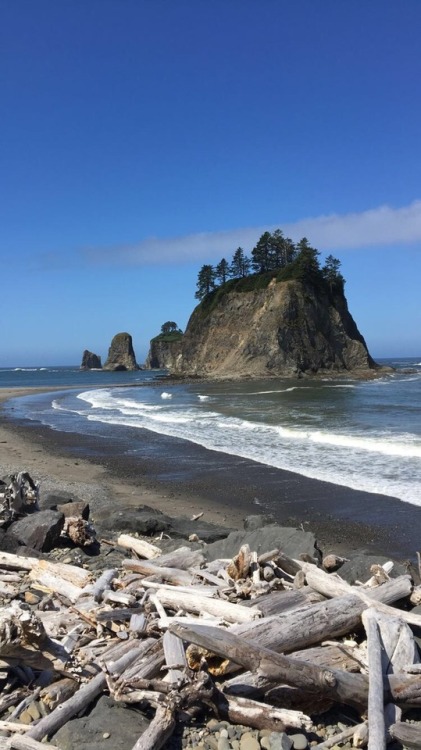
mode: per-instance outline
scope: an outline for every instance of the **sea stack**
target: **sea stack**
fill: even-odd
[[[335,375],[349,373],[362,377],[369,376],[378,366],[370,356],[365,341],[351,315],[342,289],[331,291],[324,285],[318,286],[297,280],[279,281],[274,277],[265,288],[249,288],[253,280],[243,279],[243,287],[232,288],[230,283],[209,295],[194,309],[183,337],[180,356],[176,360],[171,372],[178,375],[217,378],[235,378],[283,376],[292,377],[321,374]]]
[[[82,362],[80,368],[81,370],[98,369],[102,369],[101,361],[101,357],[94,353],[88,350],[84,350],[82,357]]]
[[[119,371],[135,370],[139,369],[137,364],[132,342],[132,338],[130,334],[126,332],[122,332],[115,335],[112,340],[108,353],[108,357],[103,368],[104,370]]]

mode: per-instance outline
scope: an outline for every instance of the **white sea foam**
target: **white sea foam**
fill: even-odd
[[[204,395],[198,394],[198,399],[201,401],[206,401],[210,399],[210,396],[206,395]]]
[[[375,428],[368,423],[354,423],[352,410],[355,398],[363,396],[366,404],[372,403],[372,381],[355,386],[356,394],[349,403],[348,419],[332,421],[335,412],[336,396],[329,397],[323,387],[297,386],[288,389],[307,388],[312,390],[309,407],[307,396],[304,405],[290,404],[291,408],[274,411],[273,404],[253,399],[253,414],[259,415],[259,421],[243,417],[243,411],[250,403],[250,397],[268,392],[262,391],[253,394],[216,388],[211,397],[212,407],[196,393],[188,389],[178,389],[176,399],[162,401],[162,393],[152,388],[138,389],[132,394],[125,389],[99,389],[84,392],[77,397],[87,404],[82,415],[90,421],[145,429],[161,434],[191,441],[212,450],[224,452],[317,479],[344,485],[355,489],[394,496],[421,506],[421,437],[409,431],[406,419],[417,419],[416,404],[400,423],[408,428],[408,432],[382,428],[382,421]],[[386,409],[399,408],[398,392],[393,391],[393,398],[379,401]],[[310,426],[317,419],[317,430]],[[325,411],[316,410],[319,402]],[[340,397],[340,408],[344,400]]]
[[[165,392],[161,393],[161,398],[164,399],[172,399],[172,394],[168,393],[169,392]]]

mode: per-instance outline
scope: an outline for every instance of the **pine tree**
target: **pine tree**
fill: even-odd
[[[215,279],[221,283],[219,284],[224,284],[228,278],[229,272],[229,264],[224,257],[217,265],[215,271]]]
[[[238,247],[234,254],[231,264],[229,268],[229,275],[234,278],[243,278],[249,275],[250,271],[251,263],[250,259],[246,257],[242,248]]]
[[[251,261],[253,270],[257,273],[263,273],[272,269],[272,258],[271,258],[273,246],[271,233],[265,232],[259,239],[252,251],[252,259]]]
[[[195,298],[201,300],[208,294],[215,289],[215,271],[212,265],[203,265],[199,272],[198,276],[197,285],[197,290],[195,294]]]
[[[326,258],[322,271],[323,276],[328,285],[330,292],[334,291],[336,289],[343,290],[344,285],[345,281],[342,275],[339,270],[341,265],[340,261],[331,255]]]

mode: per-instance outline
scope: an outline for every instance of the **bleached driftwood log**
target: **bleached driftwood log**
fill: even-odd
[[[162,550],[146,541],[127,534],[121,534],[117,539],[117,544],[123,548],[132,550],[142,558],[151,559],[158,557],[162,554]]]
[[[368,696],[368,687],[366,678],[361,675],[351,674],[337,670],[329,670],[281,655],[273,651],[258,646],[251,641],[247,641],[231,632],[218,628],[197,625],[188,627],[177,624],[171,625],[171,631],[184,640],[194,643],[234,662],[252,671],[257,671],[262,675],[272,679],[278,683],[285,683],[305,690],[309,692],[319,693],[323,692],[334,700],[361,708],[366,705]]]
[[[386,733],[384,711],[384,691],[382,661],[382,648],[375,614],[375,610],[369,608],[363,612],[362,617],[363,623],[367,634],[368,652],[369,678],[368,709],[369,734],[368,745],[368,750],[385,750],[386,746]]]
[[[84,587],[88,584],[91,575],[84,569],[73,565],[69,565],[61,563],[54,563],[47,560],[38,560],[36,565],[32,565],[29,575],[30,580],[34,581],[41,585],[51,592],[62,595],[69,599],[72,603],[76,602],[80,596]]]
[[[162,589],[158,589],[156,595],[163,605],[176,610],[183,609],[188,612],[194,613],[199,615],[204,613],[216,617],[222,618],[228,622],[239,623],[255,621],[260,615],[259,609],[251,607],[245,607],[240,604],[235,604],[221,599],[217,599],[185,593],[179,594],[177,590],[171,591]]]
[[[185,586],[191,585],[193,579],[193,575],[185,570],[160,566],[148,560],[139,560],[131,559],[129,560],[123,560],[122,565],[124,569],[134,571],[142,574],[146,576],[154,576],[159,580],[163,580],[176,585]]]

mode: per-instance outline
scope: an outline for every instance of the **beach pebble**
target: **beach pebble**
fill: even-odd
[[[218,740],[217,750],[231,750],[231,744],[228,739],[227,737],[220,737]]]
[[[282,732],[272,732],[269,736],[270,746],[270,750],[290,750],[293,746],[292,742],[290,738],[286,733]]]
[[[107,739],[110,738],[111,734],[108,732],[104,732],[102,735],[103,739]]]
[[[256,737],[252,734],[250,732],[246,732],[241,738],[240,743],[240,750],[260,750],[260,744]]]
[[[308,747],[308,740],[304,734],[299,733],[297,734],[289,735],[289,739],[291,740],[293,750],[306,750]]]

